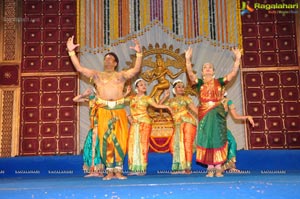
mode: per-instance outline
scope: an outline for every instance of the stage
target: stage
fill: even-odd
[[[225,176],[221,178],[205,178],[205,169],[202,165],[193,164],[193,173],[190,175],[179,175],[170,174],[171,157],[170,154],[164,154],[150,153],[149,158],[148,175],[144,176],[128,176],[128,180],[118,180],[104,181],[100,178],[83,178],[82,165],[82,156],[17,157],[13,158],[4,158],[0,159],[0,199],[20,198],[24,199],[31,198],[81,198],[166,198],[254,198],[299,198],[300,194],[300,150],[260,150],[244,151],[238,151],[237,158],[238,161],[237,166],[242,172],[238,174],[234,173],[225,173]],[[127,174],[127,164],[124,165],[124,173]]]

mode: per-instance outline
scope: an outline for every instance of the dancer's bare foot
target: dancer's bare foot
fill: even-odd
[[[105,180],[112,180],[110,179],[114,178],[114,173],[112,172],[108,172],[107,175],[102,179]]]
[[[116,178],[120,180],[122,180],[127,179],[126,175],[125,177],[121,172],[116,172],[115,175]]]
[[[187,169],[185,170],[185,174],[189,174],[187,175],[191,174],[191,170]]]
[[[138,172],[132,172],[132,171],[127,174],[129,176],[133,176],[138,175]]]
[[[138,171],[137,176],[142,176],[146,175],[146,172],[139,172]]]
[[[94,177],[103,177],[103,174],[101,173],[94,172],[90,173],[84,176],[85,178]]]

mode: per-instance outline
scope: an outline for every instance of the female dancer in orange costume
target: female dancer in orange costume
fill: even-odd
[[[172,116],[174,124],[174,131],[171,139],[170,146],[170,151],[173,157],[172,166],[172,172],[175,174],[180,173],[191,174],[191,168],[193,152],[193,146],[196,133],[197,124],[195,119],[192,114],[187,110],[191,109],[197,115],[197,108],[190,97],[184,95],[184,83],[180,80],[176,80],[173,84],[173,93],[175,97],[170,99],[163,104],[169,106],[172,110],[173,115]],[[168,98],[170,94],[169,90],[167,90],[164,96],[159,103],[162,103]]]
[[[150,97],[145,95],[146,91],[146,83],[143,79],[139,79],[135,81],[134,87],[135,85],[135,90],[137,94],[134,96],[127,97],[125,100],[126,102],[130,102],[130,111],[131,115],[128,118],[131,124],[129,131],[128,146],[128,166],[130,173],[127,175],[145,175],[146,173],[148,161],[149,138],[152,128],[152,121],[147,111],[148,106],[152,106],[156,108],[163,109],[171,109],[167,106],[158,104]]]

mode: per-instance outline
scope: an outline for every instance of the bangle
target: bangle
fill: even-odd
[[[142,57],[144,55],[141,53],[136,53],[136,57]]]
[[[70,57],[75,55],[75,51],[68,51],[68,53]]]

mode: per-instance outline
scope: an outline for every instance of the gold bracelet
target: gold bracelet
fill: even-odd
[[[68,51],[68,53],[70,57],[75,55],[75,51]]]
[[[141,53],[136,53],[136,57],[142,57],[144,55]]]

